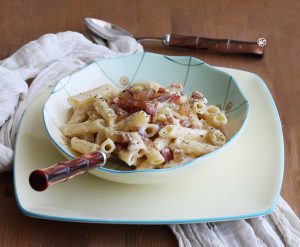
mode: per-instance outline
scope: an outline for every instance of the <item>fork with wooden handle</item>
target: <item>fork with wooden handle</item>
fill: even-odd
[[[66,181],[78,175],[85,173],[94,168],[102,166],[106,163],[106,154],[102,152],[97,151],[95,152],[79,156],[72,160],[57,163],[47,168],[36,170],[31,173],[29,177],[29,182],[32,188],[37,191],[44,191],[49,187],[60,182]]]

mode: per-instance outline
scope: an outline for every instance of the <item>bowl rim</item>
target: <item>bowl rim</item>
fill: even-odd
[[[246,105],[246,113],[240,129],[232,136],[230,140],[223,145],[223,146],[212,152],[188,161],[181,164],[175,167],[172,167],[160,169],[127,170],[127,171],[115,170],[103,167],[97,167],[99,171],[109,174],[126,174],[147,173],[151,174],[156,173],[167,173],[176,171],[179,169],[183,169],[188,166],[197,165],[199,161],[206,160],[217,155],[222,152],[234,142],[238,138],[245,128],[247,124],[249,113],[250,115],[250,106],[249,101],[240,88],[235,78],[226,72],[223,71],[217,67],[208,64],[198,58],[191,56],[180,56],[166,55],[157,53],[147,52],[138,52],[131,54],[122,56],[107,58],[101,58],[94,61],[90,63],[86,66],[74,72],[69,74],[58,80],[48,96],[42,109],[42,118],[45,129],[47,134],[51,141],[54,145],[63,155],[69,159],[73,159],[77,157],[70,153],[61,146],[52,136],[49,130],[45,120],[46,108],[47,103],[52,94],[56,93],[59,90],[56,90],[59,85],[60,81],[64,80],[65,78],[70,77],[69,79],[70,81],[71,76],[80,72],[88,67],[98,63],[103,60],[108,60],[121,59],[127,57],[134,56],[138,54],[142,54],[143,58],[147,54],[153,56],[165,57],[170,60],[177,58],[185,58],[190,59],[189,62],[193,59],[202,64],[206,65],[211,69],[216,71],[222,74],[228,75],[231,81],[233,80],[238,91],[242,96],[245,100],[243,104]]]

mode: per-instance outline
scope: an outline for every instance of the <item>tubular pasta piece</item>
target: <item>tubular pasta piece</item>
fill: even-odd
[[[113,125],[116,121],[117,116],[113,109],[111,108],[110,107],[106,101],[102,98],[96,98],[93,105],[94,105],[95,109],[103,118],[108,124],[109,126]]]
[[[203,118],[206,120],[210,120],[216,115],[219,113],[220,113],[220,109],[217,106],[213,105],[208,105],[206,108],[205,113],[204,111]]]
[[[187,117],[180,114],[174,110],[169,107],[166,103],[160,103],[159,105],[158,103],[157,109],[157,113],[159,114],[163,114],[167,116],[172,117],[174,116],[179,119],[187,119]]]
[[[88,116],[88,120],[91,121],[98,119],[101,119],[102,118],[97,111],[93,108],[88,108],[86,112]]]
[[[159,126],[156,124],[148,124],[145,126],[144,133],[145,131],[145,136],[149,138],[154,136],[158,131],[159,130]]]
[[[227,119],[226,115],[222,112],[221,112],[217,114],[212,118],[212,120],[210,122],[212,126],[217,127],[215,128],[220,128],[224,127],[227,123]]]
[[[200,114],[204,114],[206,110],[206,106],[203,101],[199,101],[201,100],[197,101],[194,101],[192,107],[192,108],[195,112]]]
[[[192,113],[189,116],[190,124],[193,125],[194,128],[201,129],[203,128],[203,121],[199,120],[198,116],[196,115],[198,114]]]
[[[174,141],[176,142],[171,143],[170,146],[175,149],[178,148],[178,149],[182,149],[185,153],[190,155],[194,155],[198,157],[211,152],[219,148],[217,147],[219,146],[215,146],[208,144],[191,140],[185,140],[181,138],[178,138]]]
[[[107,139],[105,128],[101,129],[99,129],[99,130],[96,137],[95,143],[99,145],[105,140]]]
[[[137,112],[132,114],[128,117],[122,120],[115,125],[115,129],[117,130],[128,131],[136,131],[139,129],[144,127],[148,123],[150,119],[148,114],[143,111],[139,111]]]
[[[162,122],[166,120],[166,118],[167,118],[165,114],[157,114],[157,120],[158,122]]]
[[[167,147],[170,141],[170,139],[168,138],[159,137],[155,139],[153,143],[155,148],[160,151],[166,147]]]
[[[150,88],[155,90],[156,91],[162,86],[157,83],[153,81],[145,81],[143,82],[137,82],[132,85],[133,87],[140,86],[144,89]]]
[[[207,133],[207,130],[203,129],[193,129],[179,126],[169,125],[164,126],[159,132],[159,134],[161,137],[170,138],[176,138],[180,137],[185,139],[188,140],[193,140],[204,141],[206,137]]]
[[[100,151],[101,151],[107,154],[111,154],[116,148],[115,144],[114,143],[111,139],[107,138],[100,146]]]
[[[80,139],[76,137],[73,137],[71,140],[71,146],[72,150],[76,151],[83,154],[86,154],[99,150],[99,145],[89,142],[85,140]]]
[[[145,89],[144,88],[144,87],[139,85],[136,85],[130,88],[131,93],[132,92],[136,92],[134,93],[139,92]]]
[[[135,165],[137,161],[138,157],[138,150],[131,151],[127,150],[123,150],[118,153],[119,158],[129,165],[130,166]]]
[[[108,97],[113,94],[117,92],[117,89],[111,84],[106,84],[97,88],[92,89],[83,93],[69,97],[68,100],[69,104],[74,107],[78,105],[80,103],[88,99],[91,99],[95,97]]]
[[[184,151],[181,149],[174,149],[173,152],[173,158],[174,156],[173,160],[176,162],[182,162],[185,158]]]
[[[146,146],[143,140],[140,135],[136,132],[132,132],[131,134],[130,132],[131,139],[129,143],[128,150],[142,150],[146,149]]]
[[[75,109],[73,114],[69,121],[68,122],[69,124],[82,122],[86,121],[88,117],[84,109]]]
[[[98,120],[100,119],[89,122],[77,123],[71,124],[67,124],[64,126],[62,131],[65,136],[70,137],[81,135],[89,133],[96,133],[101,129],[105,128],[102,124],[100,120]]]
[[[80,136],[79,137],[79,138],[87,141],[93,143],[95,142],[95,134],[93,133],[86,133],[88,134],[84,134]]]
[[[157,149],[153,148],[154,149],[150,149],[146,151],[145,155],[147,158],[145,162],[149,163],[151,165],[157,165],[162,164],[165,160],[165,159],[162,155]]]
[[[215,129],[213,129],[208,132],[208,137],[212,144],[218,146],[223,146],[226,142],[226,138],[224,134],[219,130]]]

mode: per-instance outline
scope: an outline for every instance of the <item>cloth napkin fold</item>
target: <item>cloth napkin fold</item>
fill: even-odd
[[[74,32],[63,32],[56,34],[47,34],[25,45],[10,57],[0,61],[0,164],[0,172],[11,168],[11,163],[16,132],[19,123],[23,112],[31,101],[48,87],[53,85],[61,78],[71,73],[84,67],[88,64],[96,59],[120,56],[143,51],[143,47],[134,39],[130,37],[124,37],[116,38],[110,42],[109,47],[94,44],[87,39],[81,34]],[[34,78],[29,89],[27,85],[26,80]]]
[[[81,34],[74,32],[63,32],[55,34],[47,34],[25,45],[12,55],[0,62],[0,172],[11,169],[11,165],[16,132],[23,112],[33,99],[50,86],[54,85],[58,80],[71,73],[84,67],[91,62],[100,58],[115,57],[143,51],[143,47],[134,39],[129,37],[117,38],[110,42],[109,47],[93,44]],[[276,246],[300,246],[300,221],[285,201],[281,197],[273,213],[267,216],[245,220],[231,221],[215,223],[203,223],[180,225],[169,225],[178,240],[179,246]],[[26,81],[30,79],[34,79],[29,88]]]

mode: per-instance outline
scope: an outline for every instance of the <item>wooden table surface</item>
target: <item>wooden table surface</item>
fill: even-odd
[[[61,0],[21,0],[17,1],[1,0],[0,15],[0,58],[4,58],[29,41],[33,40],[46,33],[54,33],[67,30],[71,30],[84,33],[83,18],[88,16],[106,20],[123,26],[138,36],[160,36],[167,32],[182,34],[198,34],[203,36],[247,40],[255,40],[260,37],[266,38],[268,43],[265,56],[261,59],[237,56],[229,56],[184,50],[167,49],[159,45],[146,45],[144,50],[173,55],[192,55],[214,65],[236,68],[253,72],[259,74],[266,82],[273,96],[279,111],[283,126],[285,145],[285,172],[283,186],[281,193],[298,215],[300,214],[300,160],[299,156],[300,138],[300,106],[299,102],[300,92],[300,71],[299,60],[300,48],[299,44],[300,36],[300,2],[296,0],[279,1],[281,0],[240,1],[236,0],[182,1],[163,0],[159,1],[140,0],[132,1],[107,1],[87,0],[83,1]],[[167,226],[140,226],[85,224],[49,221],[29,218],[22,215],[17,208],[13,190],[13,181],[11,173],[0,174],[0,246],[7,246],[177,246],[176,240]]]

